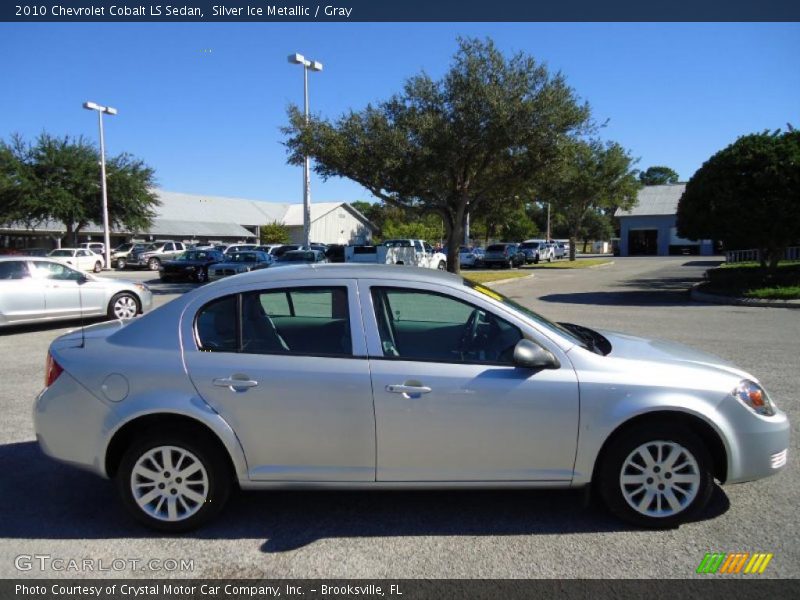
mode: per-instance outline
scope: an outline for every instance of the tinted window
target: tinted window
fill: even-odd
[[[10,261],[8,262],[0,262],[0,280],[10,280],[23,279],[29,277],[29,273],[27,263],[20,261]]]
[[[403,290],[390,288],[374,288],[372,293],[384,356],[401,359],[452,362],[480,362],[512,364],[513,349],[522,336],[520,330],[506,321],[489,312],[452,297],[432,292]]]
[[[346,288],[333,287],[329,288],[307,288],[276,290],[241,294],[241,313],[238,307],[238,295],[229,296],[206,305],[199,312],[196,319],[196,331],[198,347],[205,351],[241,352],[253,354],[352,355],[347,293]]]
[[[233,295],[212,302],[203,307],[198,314],[196,321],[196,331],[198,346],[202,351],[235,352],[239,349],[237,320],[238,304],[237,296]]]
[[[503,252],[505,249],[505,245],[501,244],[495,244],[487,247],[486,250],[488,252]]]

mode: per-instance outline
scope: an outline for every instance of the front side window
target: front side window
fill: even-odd
[[[35,265],[37,278],[42,278],[63,281],[77,281],[84,278],[83,274],[62,264],[53,262],[36,262]]]
[[[199,349],[205,351],[219,351],[255,354],[288,354],[322,356],[352,356],[352,349],[347,292],[345,287],[321,287],[317,288],[299,288],[251,292],[227,297],[204,306],[197,315],[195,329]]]
[[[521,330],[490,312],[452,297],[433,292],[390,288],[373,288],[372,294],[384,357],[422,361],[512,364],[514,346],[522,337]]]

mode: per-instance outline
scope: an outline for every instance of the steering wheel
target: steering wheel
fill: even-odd
[[[474,342],[477,337],[480,321],[481,310],[476,308],[471,313],[465,325],[464,331],[459,343],[459,349],[462,354],[466,352]]]

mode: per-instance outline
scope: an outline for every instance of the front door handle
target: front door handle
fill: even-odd
[[[246,376],[241,376],[233,375],[235,376],[224,378],[217,378],[213,380],[213,385],[220,387],[227,387],[234,391],[243,391],[248,388],[252,388],[258,386],[258,381],[250,379]]]
[[[392,393],[399,393],[406,394],[410,396],[418,395],[429,393],[432,391],[431,387],[419,385],[391,384],[386,386],[386,391]]]

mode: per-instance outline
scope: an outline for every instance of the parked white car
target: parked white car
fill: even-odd
[[[426,241],[417,239],[392,239],[384,241],[380,246],[348,246],[345,250],[345,262],[364,263],[390,264],[412,266],[442,270],[447,270],[447,258],[443,253],[434,251],[433,247]]]
[[[86,243],[82,243],[77,246],[83,249],[87,249],[98,255],[103,255],[105,251],[105,244],[100,242],[90,242]]]
[[[519,245],[519,250],[525,254],[525,261],[527,264],[532,263],[536,263],[543,261],[552,262],[555,258],[555,251],[553,245],[545,240],[540,240],[530,239],[523,242]]]
[[[52,250],[47,256],[82,271],[92,271],[96,273],[102,271],[103,265],[103,257],[85,248],[63,248]]]

